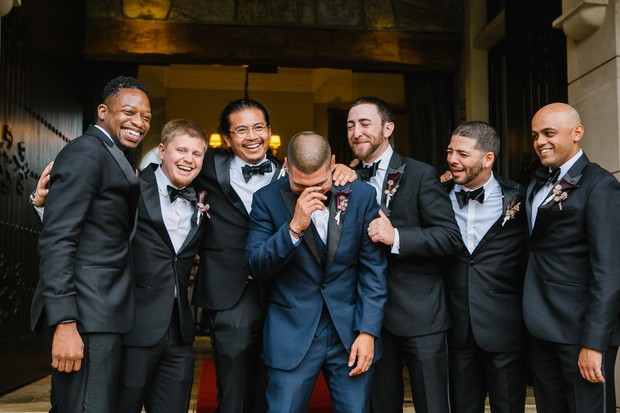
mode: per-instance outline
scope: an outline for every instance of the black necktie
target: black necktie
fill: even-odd
[[[179,197],[183,198],[190,202],[196,202],[197,198],[196,199],[196,194],[194,189],[190,187],[186,187],[179,189],[177,189],[169,185],[167,185],[168,194],[170,199],[171,204]]]
[[[266,161],[258,165],[246,165],[242,167],[242,172],[244,179],[246,183],[250,180],[252,176],[260,174],[260,175],[264,175],[264,174],[272,171],[272,166],[270,161],[266,159]]]
[[[535,176],[536,182],[539,188],[544,186],[549,183],[554,186],[559,176],[560,172],[560,168],[556,168],[555,170],[550,170],[546,167],[536,169]]]
[[[360,180],[364,182],[366,182],[371,178],[376,175],[380,161],[377,161],[373,163],[374,164],[364,166],[360,169],[358,171],[358,175]]]
[[[469,191],[463,190],[455,193],[456,195],[457,201],[461,209],[466,205],[467,205],[470,200],[476,200],[482,205],[484,201],[484,187],[481,187],[473,191]]]

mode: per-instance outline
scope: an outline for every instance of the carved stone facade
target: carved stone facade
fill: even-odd
[[[162,20],[169,22],[185,22],[211,24],[293,27],[375,30],[393,30],[438,33],[461,33],[463,12],[462,1],[453,0],[263,0],[86,0],[86,14],[88,19],[129,19]]]

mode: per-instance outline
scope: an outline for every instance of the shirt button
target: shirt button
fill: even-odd
[[[475,263],[474,259],[473,261],[472,259],[470,262],[469,260],[469,265],[474,265]]]

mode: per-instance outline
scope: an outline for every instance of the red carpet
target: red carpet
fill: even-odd
[[[212,359],[205,359],[202,366],[197,399],[196,413],[214,413],[217,407],[216,396],[216,390],[215,369],[214,364]],[[320,374],[315,387],[308,412],[311,413],[327,413],[332,412],[328,389],[322,374]]]

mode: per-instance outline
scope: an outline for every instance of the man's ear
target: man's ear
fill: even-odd
[[[484,155],[482,161],[484,169],[491,168],[495,159],[495,156],[493,152],[489,151]]]
[[[573,136],[573,142],[577,143],[578,142],[580,141],[583,136],[585,131],[583,125],[579,124],[578,125],[574,127],[572,132]]]
[[[395,126],[394,122],[386,122],[383,126],[383,134],[385,138],[389,138],[392,134],[395,128]]]

